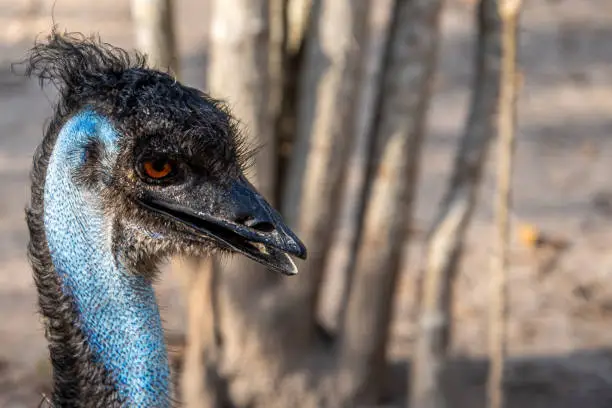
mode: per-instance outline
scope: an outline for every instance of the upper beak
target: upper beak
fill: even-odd
[[[195,234],[211,238],[219,244],[242,254],[272,269],[288,275],[297,274],[297,268],[289,255],[293,255],[302,259],[306,259],[307,251],[304,245],[295,234],[284,222],[279,214],[266,201],[246,179],[242,178],[233,183],[230,188],[219,194],[216,200],[217,204],[206,208],[194,208],[193,199],[182,200],[174,198],[169,199],[162,196],[148,197],[142,203],[152,210],[189,226]],[[187,201],[191,205],[186,205],[180,201]]]

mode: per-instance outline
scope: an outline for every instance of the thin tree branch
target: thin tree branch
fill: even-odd
[[[490,365],[489,370],[487,404],[488,408],[504,408],[504,361],[506,353],[507,293],[508,250],[510,239],[509,211],[511,204],[512,175],[515,138],[517,83],[517,69],[516,65],[517,47],[517,28],[521,2],[517,0],[499,0],[499,11],[502,21],[502,53],[501,86],[499,102],[498,133],[499,144],[497,178],[497,190],[495,200],[495,217],[497,226],[495,240],[496,246],[492,261],[490,302],[489,331]]]
[[[500,66],[500,24],[497,7],[497,0],[481,0],[477,12],[478,30],[474,66],[472,100],[466,126],[455,159],[453,172],[436,221],[430,233],[426,256],[426,266],[423,278],[419,330],[411,378],[411,390],[410,407],[425,408],[442,408],[447,406],[442,386],[442,376],[449,339],[451,320],[452,290],[462,252],[466,231],[476,204],[477,193],[490,142],[494,135],[496,106],[499,94]]]

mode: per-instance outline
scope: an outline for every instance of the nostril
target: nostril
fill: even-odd
[[[251,215],[244,215],[242,216],[238,216],[235,220],[236,223],[239,224],[247,226],[251,226],[248,224],[252,224],[255,220]]]
[[[237,223],[256,230],[262,232],[271,232],[275,230],[275,228],[273,224],[269,222],[265,221],[261,221],[254,217],[250,215],[245,215],[237,218],[235,221]]]
[[[247,225],[246,226],[259,231],[262,232],[271,232],[275,230],[275,228],[273,224],[269,222],[260,222],[256,220],[251,220],[243,225]]]

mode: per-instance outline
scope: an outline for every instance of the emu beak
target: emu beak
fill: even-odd
[[[183,198],[157,196],[150,196],[142,200],[142,204],[154,211],[190,227],[194,234],[211,239],[221,246],[240,253],[274,270],[287,275],[297,275],[297,268],[289,254],[305,260],[308,252],[304,245],[290,228],[285,224],[280,215],[256,190],[246,179],[240,178],[227,189],[215,195],[215,204],[206,208],[194,208],[193,203],[201,202],[202,195],[196,191]],[[194,200],[199,195],[199,200]],[[210,197],[210,193],[204,196]]]

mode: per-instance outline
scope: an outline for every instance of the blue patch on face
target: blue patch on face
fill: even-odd
[[[170,375],[161,322],[153,288],[139,273],[129,271],[115,260],[111,250],[110,220],[106,219],[100,206],[98,196],[93,192],[81,190],[72,182],[72,176],[82,162],[84,149],[88,142],[97,138],[111,156],[116,155],[118,134],[107,119],[93,111],[85,111],[74,116],[65,124],[58,136],[47,170],[44,197],[44,220],[48,244],[54,266],[62,281],[63,290],[74,298],[82,329],[95,356],[114,377],[119,394],[129,407],[169,407]]]

